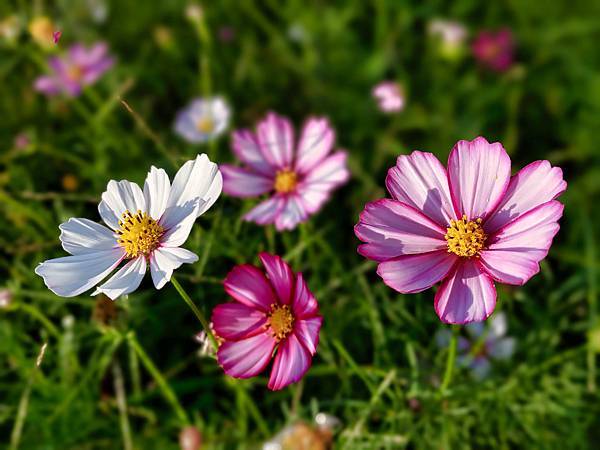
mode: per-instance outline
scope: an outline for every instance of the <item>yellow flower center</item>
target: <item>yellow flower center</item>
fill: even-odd
[[[292,191],[296,188],[298,181],[297,174],[293,171],[288,169],[277,171],[274,184],[274,188],[277,193],[288,193]]]
[[[81,80],[83,76],[83,72],[80,67],[76,65],[72,65],[67,71],[67,75],[69,79],[76,82]]]
[[[479,218],[473,221],[467,220],[467,216],[463,215],[462,219],[456,220],[451,220],[450,224],[445,235],[447,241],[448,251],[462,257],[467,257],[478,256],[480,252],[483,248],[487,237],[481,225],[483,219]]]
[[[127,257],[134,258],[140,255],[148,255],[159,246],[161,237],[165,230],[152,218],[145,212],[138,210],[136,214],[132,214],[129,210],[125,210],[119,223],[120,229],[116,232],[119,235],[118,244],[125,249]]]
[[[294,318],[289,306],[283,305],[271,304],[271,311],[267,314],[268,320],[267,325],[271,330],[273,337],[278,341],[282,340],[290,334],[293,328]]]
[[[209,117],[203,117],[197,121],[196,126],[197,130],[203,133],[209,133],[213,131],[214,129],[215,124],[213,120]]]

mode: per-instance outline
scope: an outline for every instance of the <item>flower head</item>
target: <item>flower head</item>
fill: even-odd
[[[98,208],[101,217],[107,226],[102,225],[87,219],[73,218],[60,225],[62,247],[72,255],[46,261],[40,264],[34,272],[42,276],[47,287],[58,296],[69,297],[78,295],[93,287],[98,286],[92,295],[103,293],[112,299],[132,292],[138,288],[149,264],[152,279],[156,288],[160,290],[170,279],[173,271],[183,264],[197,262],[197,255],[180,247],[186,240],[197,217],[210,208],[221,193],[222,177],[216,165],[203,154],[183,165],[177,173],[172,184],[164,170],[152,167],[146,178],[143,190],[136,184],[126,180],[109,182]],[[123,262],[127,263],[104,283],[97,285],[118,267]]]
[[[108,70],[113,66],[114,60],[108,53],[108,46],[104,43],[97,43],[88,49],[79,43],[70,47],[64,56],[57,57],[50,57],[48,63],[51,73],[35,79],[34,88],[38,91],[50,96],[62,93],[71,96],[78,96],[81,92],[83,87],[94,83]]]
[[[439,19],[435,19],[430,22],[428,29],[430,35],[439,40],[439,51],[440,55],[449,60],[455,59],[461,55],[464,46],[464,42],[467,36],[467,30],[461,23],[453,21]]]
[[[53,43],[53,39],[54,25],[50,18],[45,16],[39,16],[34,18],[29,22],[28,26],[28,30],[33,40],[41,47],[47,49],[51,47]]]
[[[513,36],[510,30],[505,28],[496,32],[488,31],[481,31],[476,38],[472,45],[473,56],[484,66],[494,71],[499,72],[505,71],[511,67],[513,63],[514,53],[514,41]]]
[[[220,166],[224,179],[224,192],[235,197],[253,197],[269,193],[270,198],[260,203],[245,215],[243,219],[263,225],[273,223],[278,230],[292,229],[318,211],[330,196],[333,190],[347,181],[349,177],[349,172],[346,166],[347,153],[343,151],[337,151],[330,155],[335,139],[335,133],[326,118],[314,117],[308,119],[303,128],[298,144],[294,144],[294,133],[292,125],[288,119],[271,112],[258,124],[256,133],[246,130],[238,130],[233,133],[233,151],[245,166],[239,167],[225,164]]]
[[[233,302],[222,304],[215,308],[212,315],[212,320],[215,332],[222,340],[217,353],[217,359],[227,375],[237,378],[249,378],[257,375],[264,370],[276,351],[268,386],[271,390],[278,390],[301,379],[309,368],[317,347],[322,320],[316,299],[309,290],[301,273],[294,275],[289,265],[278,256],[261,253],[260,258],[266,270],[266,275],[253,265],[238,265],[228,275],[224,283],[226,292],[232,297]]]
[[[7,308],[9,307],[12,301],[12,292],[7,288],[0,288],[0,309]]]
[[[226,102],[220,97],[214,97],[205,99],[199,98],[194,100],[184,109],[177,114],[175,125],[175,132],[186,140],[192,143],[201,143],[212,139],[218,136],[224,132],[228,126],[230,117],[230,110]]]
[[[485,320],[494,310],[496,299],[494,281],[507,284],[522,285],[539,271],[539,262],[547,255],[553,239],[559,228],[558,221],[562,215],[563,205],[555,200],[566,188],[561,169],[550,165],[549,161],[535,161],[511,177],[510,158],[500,143],[490,143],[481,136],[472,141],[459,141],[450,153],[447,171],[433,154],[416,151],[409,155],[399,155],[396,166],[389,170],[385,183],[393,199],[383,199],[367,204],[355,229],[356,236],[365,243],[357,249],[363,256],[379,262],[378,273],[386,284],[401,293],[420,292],[443,281],[435,296],[435,310],[442,321],[449,323],[465,323]]]
[[[405,105],[405,96],[402,88],[398,83],[391,81],[385,81],[378,84],[373,88],[372,95],[377,100],[379,109],[383,112],[389,113],[398,112],[404,109]]]

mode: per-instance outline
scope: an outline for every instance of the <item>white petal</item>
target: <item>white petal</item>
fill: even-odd
[[[158,220],[160,219],[166,208],[170,192],[170,181],[168,176],[164,170],[152,166],[148,174],[144,184],[144,196],[146,203],[148,213],[153,219]]]
[[[108,184],[107,189],[102,195],[102,200],[98,207],[100,215],[106,224],[115,230],[119,228],[118,222],[125,211],[129,211],[135,214],[136,210],[146,211],[146,205],[143,193],[137,184],[124,180],[118,182],[111,180]]]
[[[143,278],[146,271],[146,259],[143,255],[131,260],[124,266],[106,282],[97,288],[95,292],[92,295],[103,293],[113,300],[114,300],[120,296],[133,292],[138,288]]]
[[[202,206],[191,201],[184,205],[169,207],[164,213],[159,224],[164,227],[166,231],[161,240],[162,245],[170,247],[177,247],[183,244],[186,240],[197,217],[197,209]]]
[[[116,248],[114,249],[58,258],[46,261],[42,263],[35,269],[35,273],[43,277],[44,282],[49,289],[57,295],[65,297],[71,297],[79,295],[92,287],[102,280],[113,270],[117,267],[123,258],[125,253],[122,248]]]
[[[61,231],[60,239],[64,250],[73,255],[79,255],[88,253],[92,253],[103,250],[109,250],[118,246],[114,232],[102,225],[85,218],[72,218],[58,227]]]
[[[153,252],[150,258],[150,268],[152,279],[156,288],[160,289],[170,280],[173,271],[179,267],[184,263],[193,263],[198,260],[198,256],[192,252],[182,248],[168,248],[164,247],[158,249]]]

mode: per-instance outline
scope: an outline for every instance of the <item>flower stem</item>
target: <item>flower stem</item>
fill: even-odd
[[[192,310],[200,322],[215,349],[219,348],[218,347],[217,342],[209,324],[209,323],[203,314],[196,306],[190,297],[185,291],[173,275],[170,280],[182,298]]]
[[[451,381],[454,367],[457,348],[458,334],[460,328],[457,326],[453,326],[451,339],[449,345],[445,371],[443,380],[441,385],[440,390],[442,394],[446,392]]]

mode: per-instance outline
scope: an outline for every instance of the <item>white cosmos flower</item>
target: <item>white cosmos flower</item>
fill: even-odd
[[[175,132],[189,142],[194,143],[202,143],[214,138],[221,134],[227,129],[231,113],[229,107],[223,98],[219,97],[212,97],[208,98],[199,98],[195,99],[185,108],[178,113],[175,123]]]
[[[144,184],[143,190],[136,184],[126,180],[109,182],[98,208],[101,218],[108,227],[84,218],[73,218],[60,225],[62,248],[72,255],[44,261],[34,271],[43,278],[46,285],[55,294],[65,297],[76,296],[97,285],[93,294],[103,293],[112,299],[132,292],[138,288],[149,264],[152,279],[156,288],[160,290],[170,279],[173,271],[184,263],[192,263],[198,260],[197,255],[180,247],[186,240],[197,217],[209,209],[219,196],[222,189],[222,176],[216,164],[212,162],[203,154],[184,164],[177,173],[172,184],[164,170],[151,167]],[[98,285],[123,262],[126,262],[115,274],[102,284]]]

